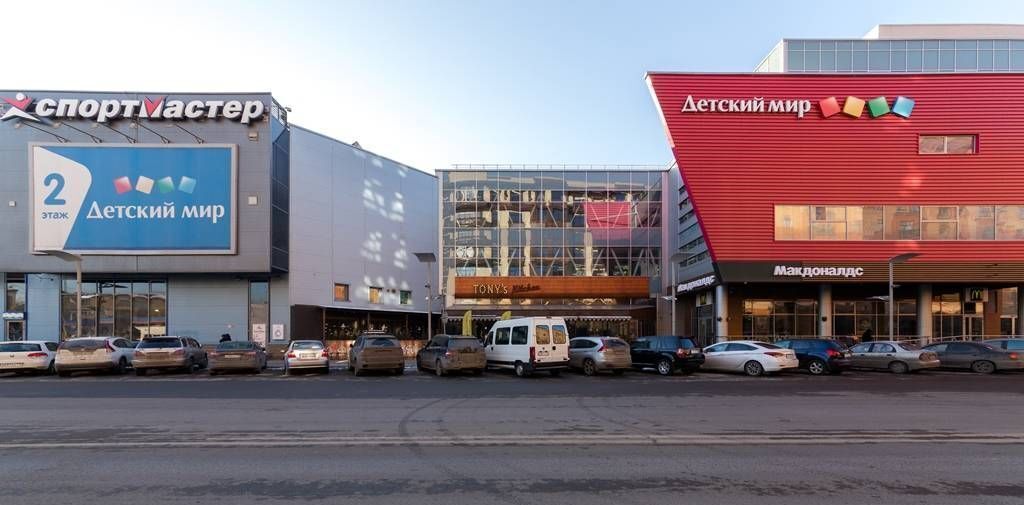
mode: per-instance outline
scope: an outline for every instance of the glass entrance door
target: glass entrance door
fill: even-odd
[[[964,334],[971,337],[981,337],[985,335],[984,330],[984,318],[977,316],[968,316],[964,318]]]
[[[25,339],[24,325],[25,321],[6,321],[6,332],[5,332],[8,341],[21,341]]]

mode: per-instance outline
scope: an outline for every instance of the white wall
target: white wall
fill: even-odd
[[[359,309],[380,309],[421,312],[425,310],[427,267],[417,262],[413,252],[437,252],[437,180],[434,176],[293,125],[291,136],[291,176],[289,298],[292,305],[320,305]],[[350,284],[350,302],[334,302],[333,291],[334,283]],[[370,304],[368,298],[369,286],[395,290],[394,294],[385,294],[381,304]],[[399,290],[413,291],[413,305],[400,305]]]

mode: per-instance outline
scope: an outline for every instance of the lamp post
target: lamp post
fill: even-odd
[[[82,256],[73,254],[60,250],[44,250],[43,253],[50,255],[75,264],[76,272],[76,336],[81,336],[82,310]]]
[[[428,290],[427,305],[427,320],[428,324],[426,340],[432,339],[432,315],[433,295],[431,279],[432,273],[431,265],[437,260],[435,254],[431,252],[425,253],[414,253],[414,254],[419,262],[426,264],[427,270],[427,281],[425,286]]]
[[[895,307],[894,298],[894,265],[900,263],[906,262],[920,255],[920,253],[905,253],[889,258],[888,263],[888,309],[889,321],[888,328],[889,340],[893,340],[895,319],[894,314]]]
[[[673,336],[676,336],[676,315],[677,289],[677,264],[682,261],[698,254],[683,252],[677,252],[668,259],[671,264],[671,283],[672,294],[668,296],[662,296],[664,300],[670,301],[671,305],[671,331]]]

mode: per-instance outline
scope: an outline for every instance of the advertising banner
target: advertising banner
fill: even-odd
[[[125,255],[150,254],[235,254],[236,248],[237,146],[223,143],[184,146],[67,144],[30,144],[31,240],[33,252],[60,250],[80,254]]]

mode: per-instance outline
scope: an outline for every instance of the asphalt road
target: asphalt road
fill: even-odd
[[[204,375],[37,377],[0,377],[0,500],[1,504],[73,503],[362,503],[481,504],[800,503],[1024,503],[1024,374],[984,376],[951,372],[901,376],[861,371],[831,378],[797,374],[760,378],[713,374],[663,378],[650,373],[588,378],[572,375],[518,379],[506,374],[439,378],[409,370],[405,376],[354,377],[336,370],[329,376],[282,377],[275,373],[211,377]]]

